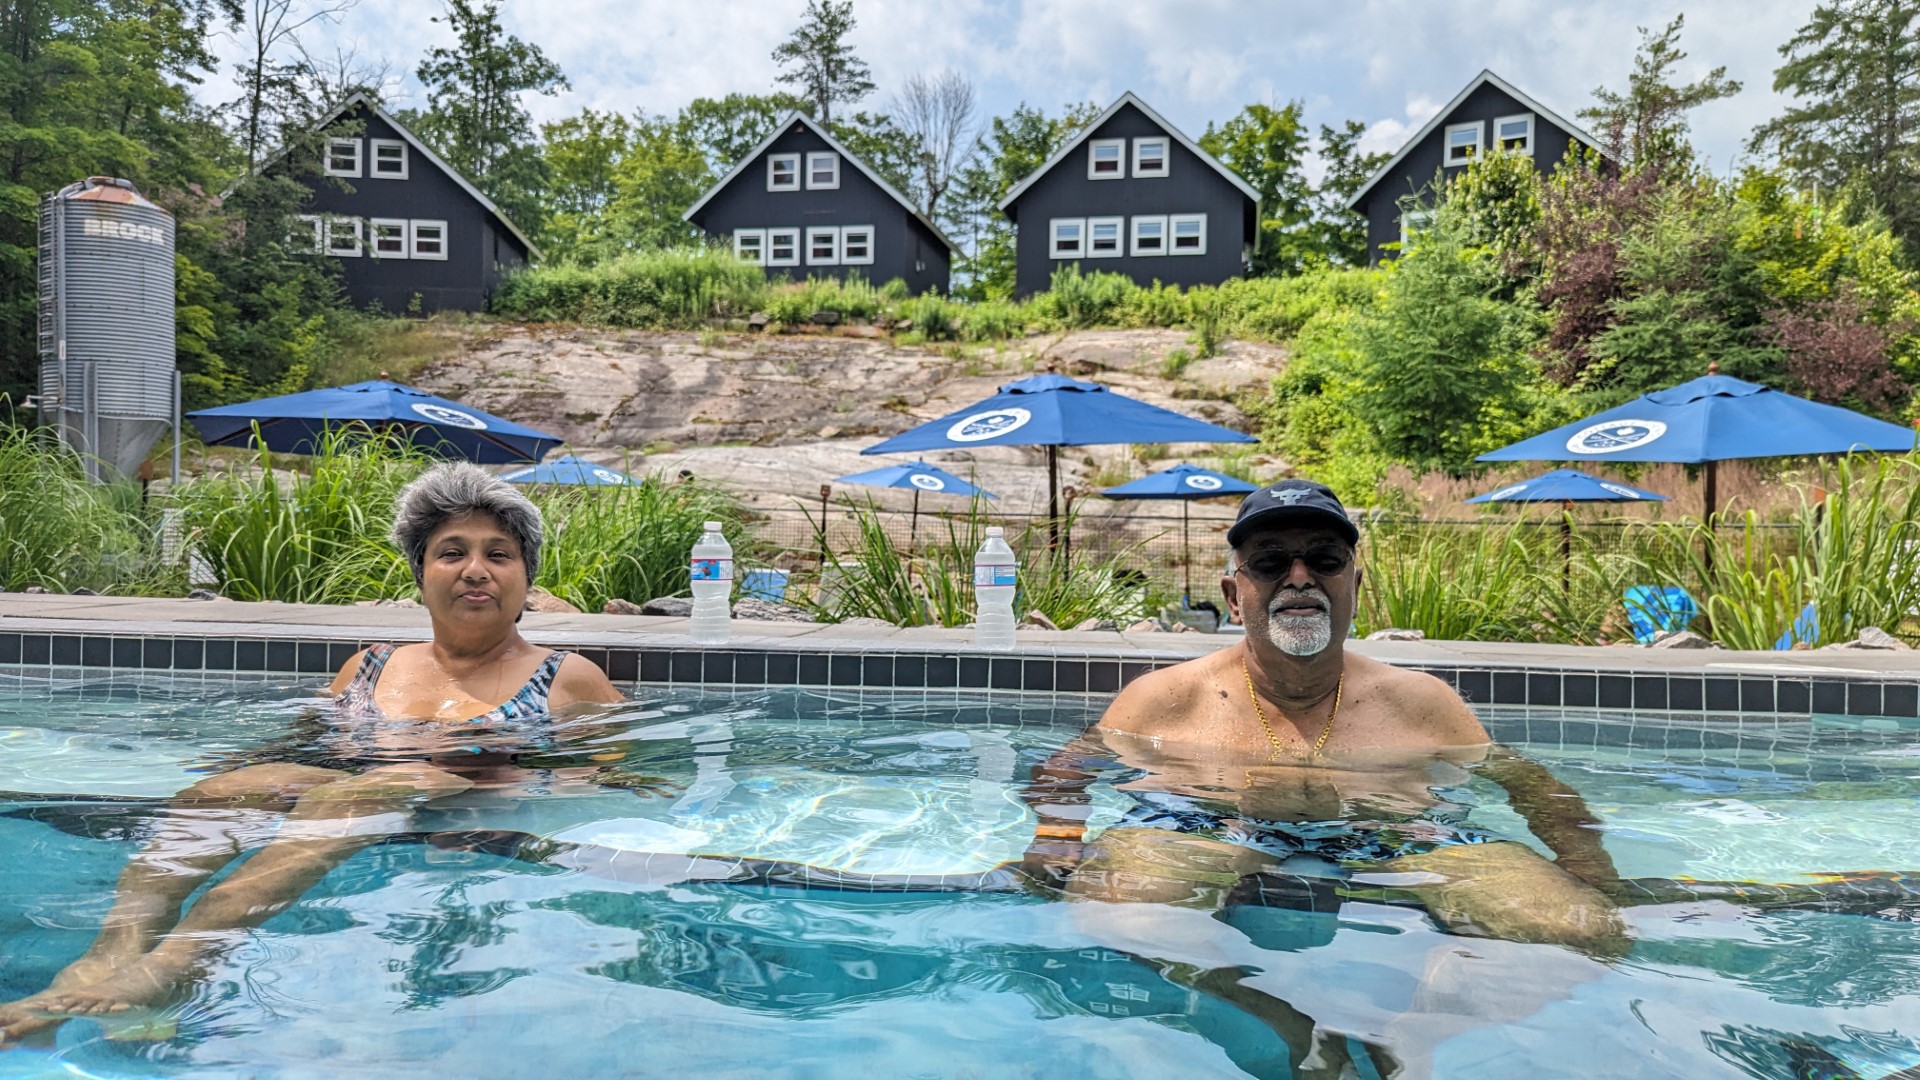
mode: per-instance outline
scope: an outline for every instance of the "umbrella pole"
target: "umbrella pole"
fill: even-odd
[[[1570,595],[1571,583],[1571,558],[1572,514],[1573,504],[1571,500],[1563,501],[1561,546],[1563,558],[1563,595]]]
[[[1191,608],[1191,563],[1189,529],[1189,500],[1181,499],[1184,583],[1183,610]]]
[[[1714,520],[1717,512],[1717,462],[1710,460],[1705,464],[1704,489],[1704,522],[1706,530],[1706,546],[1704,550],[1704,566],[1710,573],[1714,567],[1714,545],[1717,537]]]
[[[908,553],[911,557],[917,536],[917,515],[920,491],[915,487],[912,498],[912,509],[910,515],[910,529]]]
[[[823,577],[829,561],[828,544],[828,523],[829,501],[831,489],[830,485],[822,484],[819,489],[822,510],[821,514],[819,535],[820,555],[820,570]]]
[[[1049,497],[1048,508],[1049,530],[1049,550],[1058,550],[1060,543],[1058,500],[1057,446],[1047,445],[1048,484]]]

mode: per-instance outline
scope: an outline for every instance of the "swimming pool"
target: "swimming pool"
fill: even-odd
[[[1247,906],[1228,911],[1056,902],[1015,888],[993,868],[1023,851],[1032,829],[1018,790],[1028,770],[1097,716],[1102,697],[961,692],[639,689],[634,706],[545,764],[616,763],[637,790],[561,785],[508,797],[459,797],[418,812],[404,834],[360,852],[231,951],[176,1014],[171,1038],[124,1041],[91,1019],[67,1023],[50,1045],[0,1051],[0,1076],[632,1075],[671,1071],[782,1076],[1284,1075],[1303,1051],[1374,1076],[1385,1062],[1444,1077],[1880,1075],[1920,1063],[1920,932],[1896,904],[1876,916],[1675,898],[1627,909],[1633,949],[1610,963],[1559,948],[1443,934],[1417,908],[1348,901],[1333,912]],[[1920,814],[1920,726],[1910,719],[1599,713],[1591,709],[1482,709],[1493,734],[1546,764],[1606,821],[1606,844],[1625,877],[1815,883],[1821,871],[1908,870]],[[311,703],[294,680],[118,675],[49,681],[43,672],[0,679],[0,1001],[36,991],[91,940],[127,858],[165,797],[212,767],[286,738]],[[1474,776],[1441,792],[1472,824],[1515,836],[1524,831],[1495,786]],[[724,854],[736,880],[700,880],[675,853]],[[1095,786],[1096,821],[1116,820],[1127,801],[1105,783]]]

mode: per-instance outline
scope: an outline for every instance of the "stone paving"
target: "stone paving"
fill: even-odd
[[[424,609],[117,597],[0,593],[0,631],[166,637],[267,637],[321,641],[424,640],[430,633]],[[1920,682],[1920,651],[1834,649],[1793,652],[1745,652],[1714,649],[1677,650],[1449,641],[1352,642],[1354,651],[1392,663],[1423,667],[1474,667],[1496,669],[1611,671],[1677,675],[1768,675],[1781,678],[1863,677]],[[971,631],[937,628],[890,629],[882,627],[735,621],[731,650],[972,654]],[[534,643],[565,648],[687,648],[686,618],[528,613],[521,631]],[[1231,637],[1197,633],[1063,632],[1020,630],[1017,656],[1076,656],[1163,661],[1199,656],[1231,643]]]

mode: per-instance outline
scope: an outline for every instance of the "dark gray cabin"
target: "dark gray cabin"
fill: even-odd
[[[1258,192],[1129,92],[1114,103],[1053,157],[1017,184],[998,207],[1016,226],[1016,295],[1023,297],[1048,289],[1054,271],[1076,263],[1083,272],[1108,271],[1127,275],[1138,284],[1213,285],[1244,274],[1258,234]]]
[[[1394,257],[1398,249],[1384,247],[1406,241],[1405,224],[1417,225],[1427,211],[1413,209],[1411,222],[1402,222],[1401,201],[1412,195],[1430,204],[1436,179],[1448,177],[1497,145],[1509,151],[1529,154],[1539,172],[1550,173],[1576,143],[1599,152],[1603,149],[1593,137],[1492,73],[1484,69],[1356,192],[1348,206],[1367,217],[1368,263]]]
[[[784,118],[771,135],[682,215],[712,236],[730,241],[736,256],[763,267],[768,277],[845,279],[857,275],[879,285],[900,278],[914,294],[948,290],[953,243],[919,213],[912,203],[805,114],[795,112]]]
[[[537,258],[537,249],[495,204],[370,99],[356,94],[320,124],[318,167],[295,172],[313,189],[295,228],[294,243],[314,255],[338,262],[349,298],[356,307],[378,305],[390,314],[485,310],[503,276]],[[266,167],[286,168],[284,156]]]

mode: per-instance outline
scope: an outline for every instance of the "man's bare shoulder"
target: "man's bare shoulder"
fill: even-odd
[[[1349,652],[1346,660],[1350,674],[1364,680],[1372,695],[1384,702],[1406,726],[1434,744],[1444,746],[1473,746],[1489,742],[1489,736],[1471,708],[1450,685],[1431,675],[1385,663]]]
[[[1237,663],[1238,647],[1232,647],[1198,658],[1147,673],[1128,684],[1108,707],[1096,728],[1144,736],[1153,736],[1184,727],[1192,721],[1195,710],[1204,703],[1204,694],[1219,683],[1221,671]]]

